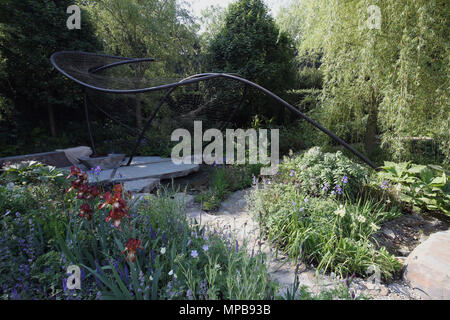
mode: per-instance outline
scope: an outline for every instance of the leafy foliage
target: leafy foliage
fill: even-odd
[[[292,88],[295,77],[295,73],[292,63],[294,55],[294,48],[291,40],[285,32],[280,32],[262,0],[240,0],[230,5],[226,13],[223,27],[210,43],[208,50],[209,58],[209,63],[205,68],[209,71],[226,72],[235,73],[279,94],[288,88]],[[249,122],[252,115],[258,114],[268,117],[277,116],[276,109],[260,96],[253,94],[248,97],[251,101],[244,109],[241,120]]]
[[[449,79],[447,70],[450,62],[448,52],[448,16],[446,8],[447,4],[443,0],[431,1],[424,0],[414,1],[404,0],[392,2],[367,0],[349,1],[310,0],[292,2],[290,7],[283,12],[279,19],[284,29],[297,37],[296,42],[300,55],[322,54],[320,69],[324,75],[323,108],[320,122],[350,142],[365,142],[366,151],[370,153],[376,142],[376,134],[380,133],[383,146],[398,160],[410,156],[411,137],[430,137],[440,144],[440,151],[448,163],[450,154],[449,143]],[[376,14],[368,8],[374,4],[380,9],[380,28],[369,27]]]
[[[0,61],[2,65],[0,75],[0,88],[2,95],[8,99],[12,105],[11,107],[23,126],[19,132],[21,136],[28,135],[39,122],[35,119],[50,121],[52,136],[56,135],[57,114],[61,116],[65,113],[55,113],[60,109],[73,116],[73,111],[80,106],[81,91],[61,75],[55,71],[49,59],[53,52],[65,50],[78,50],[95,51],[101,49],[101,45],[95,37],[89,17],[85,11],[82,12],[82,28],[78,30],[68,30],[65,23],[69,16],[65,10],[75,2],[68,0],[47,0],[39,1],[27,0],[21,1],[6,0],[0,2]],[[5,124],[9,127],[16,127],[10,122]],[[42,114],[49,114],[42,118]]]
[[[356,163],[350,160],[339,151],[335,153],[325,153],[321,151],[319,147],[313,147],[300,155],[291,157],[285,157],[280,167],[278,180],[285,182],[298,184],[305,194],[313,196],[319,196],[332,194],[337,196],[344,193],[352,199],[355,199],[362,186],[367,182],[369,177],[367,169]]]
[[[449,172],[440,166],[432,165],[416,165],[409,162],[400,163],[386,162],[382,168],[384,170],[378,173],[379,178],[385,180],[395,187],[394,192],[398,193],[398,196],[401,201],[412,204],[416,210],[423,211],[439,211],[444,213],[450,215],[450,183],[448,177]],[[385,181],[381,188],[388,189],[389,187]]]
[[[59,184],[63,184],[63,176],[62,172],[54,167],[45,165],[36,161],[25,161],[19,163],[6,166],[3,168],[4,173],[0,178],[6,182],[22,184],[51,181]]]

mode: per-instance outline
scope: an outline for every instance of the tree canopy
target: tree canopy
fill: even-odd
[[[214,71],[236,73],[243,77],[255,82],[279,94],[291,86],[295,79],[295,73],[292,62],[295,53],[292,41],[288,34],[280,31],[274,20],[269,13],[267,8],[262,0],[240,0],[231,4],[227,10],[222,28],[210,42],[209,49],[209,63],[206,71]],[[273,106],[260,99],[253,98],[251,107],[248,114],[262,113],[268,116],[274,116],[276,111]]]
[[[0,86],[3,99],[7,99],[14,112],[20,117],[21,121],[35,121],[42,118],[40,114],[47,112],[52,134],[56,136],[56,121],[54,115],[54,109],[67,109],[75,105],[74,100],[76,88],[72,83],[60,75],[52,66],[49,59],[52,53],[63,50],[77,50],[96,51],[101,49],[101,45],[97,40],[93,32],[93,28],[87,15],[82,12],[82,26],[80,30],[69,30],[65,24],[69,16],[66,11],[73,1],[67,0],[44,0],[40,1],[28,0],[19,1],[9,0],[2,0],[0,4],[0,68]]]
[[[382,143],[397,159],[408,155],[411,137],[431,137],[440,143],[442,151],[449,161],[450,152],[449,101],[449,44],[448,3],[444,0],[414,0],[383,1],[361,0],[343,1],[331,0],[296,0],[284,14],[284,19],[287,32],[297,32],[297,47],[301,54],[323,52],[322,69],[324,75],[323,106],[322,113],[325,123],[338,133],[354,141],[365,140],[369,152],[377,133],[381,134]],[[378,19],[380,28],[375,27]]]

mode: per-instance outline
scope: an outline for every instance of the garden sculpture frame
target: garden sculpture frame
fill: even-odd
[[[74,51],[62,51],[52,54],[50,60],[54,67],[65,76],[85,88],[90,89],[106,94],[137,94],[165,90],[166,91],[156,108],[147,120],[140,131],[132,152],[126,165],[130,165],[137,150],[145,136],[145,134],[166,100],[172,94],[175,89],[187,85],[217,78],[227,79],[240,82],[257,90],[277,101],[280,105],[286,108],[333,139],[375,170],[380,170],[373,162],[341,138],[334,134],[290,104],[269,90],[253,82],[234,74],[226,73],[204,73],[192,75],[177,82],[150,87],[127,89],[114,89],[98,86],[88,83],[89,77],[94,77],[97,73],[108,69],[127,64],[136,64],[156,61],[152,58],[130,58],[94,53]],[[87,97],[85,93],[84,100],[84,106],[86,119],[91,143],[94,153],[96,153],[89,115]],[[65,65],[65,61],[70,59],[70,64]]]

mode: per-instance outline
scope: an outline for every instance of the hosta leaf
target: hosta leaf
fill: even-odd
[[[426,166],[422,165],[415,165],[411,167],[408,170],[408,172],[415,174],[420,174],[423,170],[427,168]]]
[[[444,176],[437,177],[432,180],[429,184],[430,186],[437,187],[444,187],[447,182],[447,180],[445,174],[442,175]]]

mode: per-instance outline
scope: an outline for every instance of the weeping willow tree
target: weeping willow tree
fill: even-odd
[[[322,95],[322,121],[338,133],[353,142],[364,142],[367,153],[373,149],[377,134],[381,135],[381,145],[397,159],[409,158],[411,140],[428,137],[439,143],[446,162],[450,162],[450,108],[448,99],[450,87],[449,78],[449,6],[447,0],[404,0],[388,1],[366,0],[297,0],[292,2],[291,7],[281,12],[279,22],[289,32],[293,32],[301,55],[322,52],[322,68],[324,76],[324,87]]]

